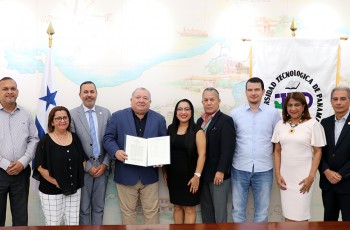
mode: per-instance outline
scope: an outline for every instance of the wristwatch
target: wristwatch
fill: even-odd
[[[201,173],[194,173],[194,175],[196,175],[199,179],[201,177]]]

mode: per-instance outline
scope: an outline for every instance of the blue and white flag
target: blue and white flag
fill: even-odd
[[[54,64],[52,52],[52,48],[49,48],[47,59],[45,65],[45,71],[42,82],[38,99],[37,115],[35,121],[38,132],[39,139],[43,137],[47,131],[48,123],[48,115],[52,108],[56,106],[56,102],[57,90],[56,79],[54,73]]]

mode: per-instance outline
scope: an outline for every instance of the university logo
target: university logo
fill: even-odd
[[[323,98],[322,91],[319,85],[315,82],[314,78],[307,74],[299,70],[290,70],[280,74],[271,82],[267,88],[263,99],[265,104],[270,105],[273,103],[274,107],[282,110],[285,99],[289,93],[294,92],[302,92],[306,98],[311,115],[313,117],[318,121],[322,120],[323,108]]]

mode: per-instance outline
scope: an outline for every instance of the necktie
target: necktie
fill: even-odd
[[[92,142],[93,148],[93,153],[94,157],[98,157],[99,155],[99,149],[97,139],[95,126],[94,121],[92,114],[93,111],[91,110],[87,111],[89,112],[89,119],[90,133],[92,138],[93,144]]]

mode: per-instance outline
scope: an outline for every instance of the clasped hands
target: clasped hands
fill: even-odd
[[[13,163],[12,161],[6,170],[6,172],[10,175],[18,175],[24,168],[24,167],[21,162],[17,161],[14,161]]]
[[[337,172],[333,171],[329,169],[328,169],[324,171],[324,173],[328,181],[332,184],[336,184],[340,182],[342,178],[342,176]]]
[[[89,169],[88,173],[92,176],[96,178],[99,177],[104,174],[105,171],[107,167],[105,164],[101,164],[97,166],[93,166]]]

